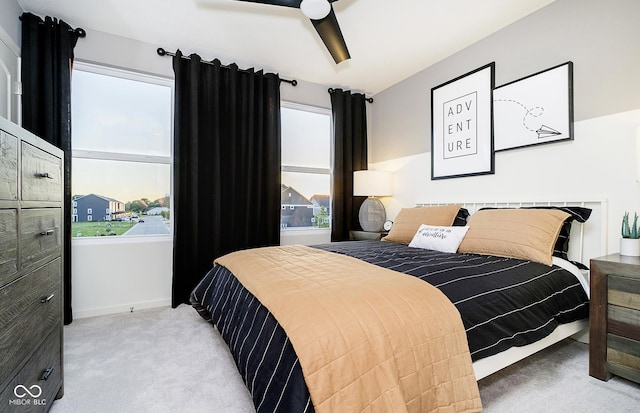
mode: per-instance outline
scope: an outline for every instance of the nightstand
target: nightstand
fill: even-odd
[[[640,383],[640,257],[621,256],[617,253],[603,257],[591,259],[590,291],[591,295],[589,328],[589,375],[602,380],[608,380],[612,374]]]
[[[385,231],[381,232],[370,232],[359,230],[349,230],[349,239],[358,241],[363,240],[381,240],[381,238],[389,234]]]

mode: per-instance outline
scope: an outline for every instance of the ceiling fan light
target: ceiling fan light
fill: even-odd
[[[307,17],[313,20],[318,20],[322,19],[328,15],[331,9],[330,1],[324,0],[302,0],[300,7],[303,14]]]

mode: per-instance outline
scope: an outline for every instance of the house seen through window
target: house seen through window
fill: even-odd
[[[330,171],[331,155],[330,111],[323,109],[299,105],[284,104],[281,110],[282,119],[281,123],[282,145],[281,230],[312,229],[325,229],[330,228],[331,216],[330,200],[331,186],[331,175]]]
[[[83,237],[135,235],[169,235],[171,218],[171,153],[172,85],[171,80],[80,63],[75,63],[72,77],[72,179],[73,209],[69,212],[72,223],[72,237]]]

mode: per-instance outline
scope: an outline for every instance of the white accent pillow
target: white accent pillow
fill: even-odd
[[[410,247],[434,250],[444,252],[455,253],[463,239],[469,228],[466,226],[433,226],[422,224],[414,236],[409,246]]]

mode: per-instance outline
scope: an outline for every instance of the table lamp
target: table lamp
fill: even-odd
[[[359,221],[361,226],[364,231],[373,232],[381,232],[386,218],[386,212],[383,204],[376,196],[392,196],[392,186],[391,173],[386,171],[370,170],[363,170],[361,171],[354,171],[354,180],[353,185],[354,191],[353,196],[368,196],[360,207],[359,214]]]

